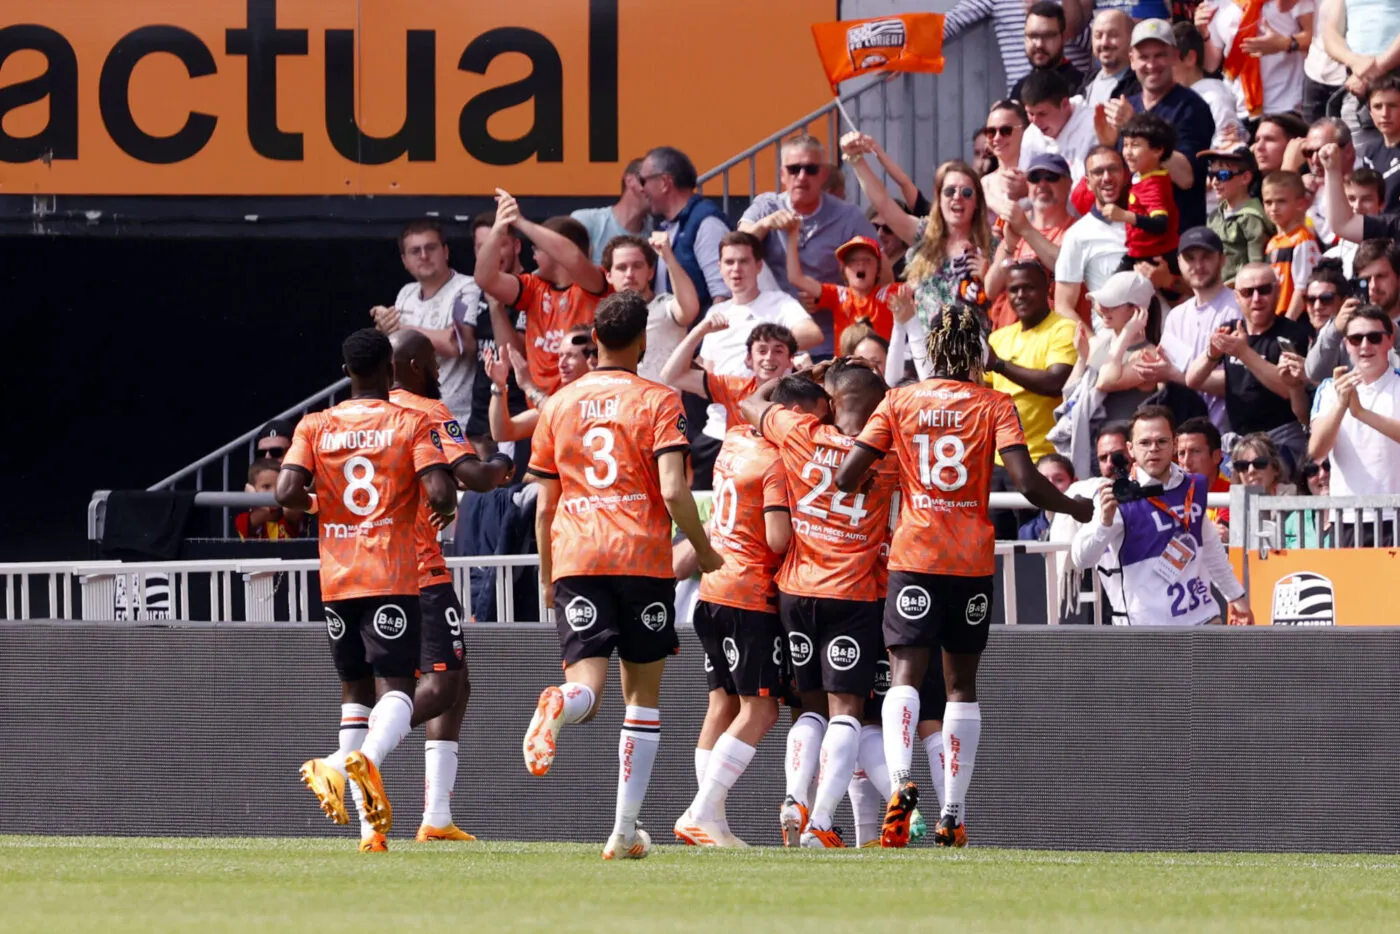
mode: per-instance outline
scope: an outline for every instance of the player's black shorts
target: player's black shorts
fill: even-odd
[[[705,651],[707,679],[711,690],[722,689],[728,694],[754,697],[779,696],[783,693],[782,668],[784,649],[783,631],[776,613],[742,609],[702,601],[697,602],[694,614],[694,629]]]
[[[419,673],[458,671],[465,667],[465,655],[462,631],[463,608],[452,583],[442,583],[421,589],[420,597],[422,618],[422,628]]]
[[[563,663],[567,666],[587,658],[608,657],[616,650],[621,660],[636,663],[654,662],[678,651],[679,643],[675,630],[675,582],[673,578],[598,575],[564,577],[554,582],[554,610]]]
[[[871,693],[865,704],[862,719],[870,722],[877,723],[881,722],[883,702],[892,682],[890,662],[887,657],[883,657],[877,661],[874,682]]]
[[[420,596],[414,594],[355,598],[326,602],[323,606],[335,666],[342,682],[358,681],[373,676],[384,678],[414,678],[418,670],[421,633]]]
[[[873,687],[877,662],[885,656],[880,630],[881,602],[794,596],[779,592],[779,615],[786,636],[796,689],[800,692],[820,691],[868,696]]]
[[[986,646],[992,612],[993,578],[917,573],[891,570],[883,621],[884,643],[890,647],[915,646],[938,648],[957,654],[980,654]],[[936,667],[937,659],[930,659],[930,668]]]

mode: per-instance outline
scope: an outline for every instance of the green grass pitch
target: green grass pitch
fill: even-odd
[[[1243,854],[1116,854],[986,849],[816,852],[760,848],[726,852],[663,845],[643,862],[604,863],[598,845],[495,843],[418,845],[396,839],[389,854],[361,855],[347,839],[142,839],[15,837],[0,837],[0,931],[199,932],[455,931],[636,931],[759,932],[934,931],[969,932],[1298,931],[1400,931],[1400,858],[1388,856],[1286,856]]]

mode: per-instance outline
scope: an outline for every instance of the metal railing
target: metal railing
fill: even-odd
[[[1242,513],[1248,520],[1240,529],[1242,537],[1237,542],[1233,533],[1236,527],[1233,502],[1231,518],[1232,543],[1246,547],[1264,557],[1272,550],[1308,548],[1332,549],[1389,546],[1400,540],[1400,495],[1390,494],[1336,497],[1323,497],[1304,495],[1263,495],[1261,488],[1240,488],[1237,498],[1242,505]]]

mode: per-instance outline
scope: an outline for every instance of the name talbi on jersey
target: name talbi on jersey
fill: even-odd
[[[615,398],[606,398],[604,399],[584,399],[578,401],[579,411],[579,418],[584,420],[599,419],[615,419],[619,411],[619,400]]]
[[[378,450],[393,447],[394,441],[395,429],[376,429],[370,430],[330,431],[321,433],[319,446],[322,451],[357,450]]]

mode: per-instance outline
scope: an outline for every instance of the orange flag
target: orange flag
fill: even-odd
[[[818,51],[834,95],[841,81],[867,74],[889,71],[941,73],[944,66],[942,51],[945,18],[939,14],[920,13],[816,24],[811,27]]]
[[[1243,41],[1258,36],[1264,0],[1235,0],[1236,5],[1242,9],[1242,20],[1224,59],[1222,69],[1226,76],[1239,81],[1247,111],[1252,118],[1259,118],[1263,113],[1263,89],[1260,66],[1260,59],[1244,52]]]

